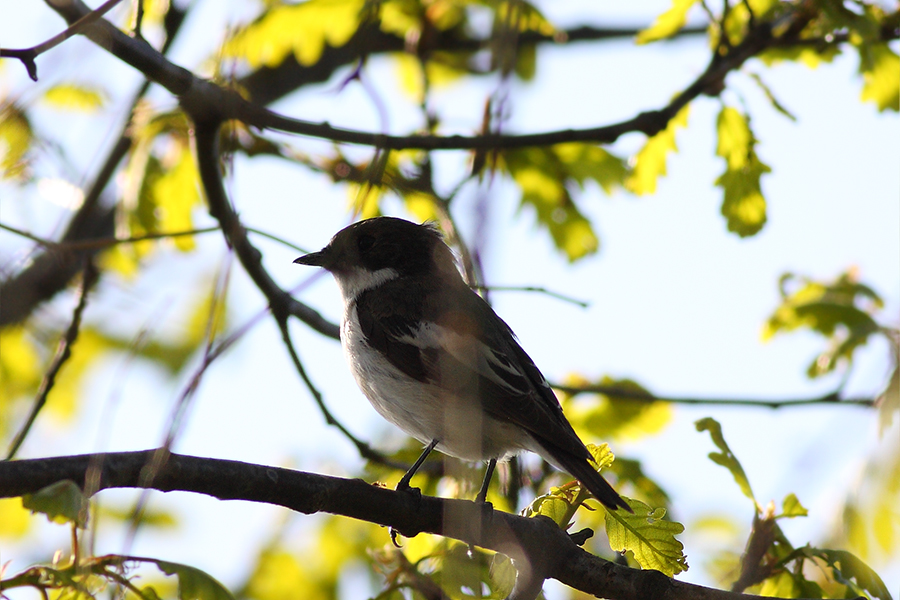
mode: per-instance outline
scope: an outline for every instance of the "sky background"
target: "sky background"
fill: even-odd
[[[840,379],[807,380],[804,369],[825,343],[807,332],[761,342],[761,326],[779,302],[777,279],[786,271],[830,280],[851,267],[887,301],[881,318],[894,327],[900,324],[900,120],[860,101],[856,57],[847,54],[817,69],[787,63],[771,69],[751,60],[744,71],[759,73],[797,123],[776,112],[747,75],[731,74],[723,97],[696,100],[656,195],[638,198],[621,191],[609,197],[592,184],[577,199],[601,238],[601,252],[571,266],[558,255],[528,209],[519,209],[517,191],[508,181],[464,188],[454,209],[466,237],[475,233],[474,206],[486,197],[489,237],[485,257],[487,283],[495,285],[538,285],[591,302],[586,310],[537,293],[495,292],[492,303],[548,378],[558,382],[570,373],[633,378],[657,394],[680,397],[807,398],[832,391]],[[615,454],[635,459],[672,494],[673,517],[689,527],[682,538],[692,568],[679,579],[710,584],[702,564],[722,546],[691,529],[698,518],[709,513],[730,515],[748,529],[753,510],[725,470],[705,458],[714,448],[708,436],[694,431],[693,421],[709,415],[719,420],[759,499],[780,501],[794,491],[811,516],[781,524],[793,544],[817,543],[838,518],[842,501],[860,486],[862,469],[872,457],[898,450],[898,423],[879,438],[876,413],[852,407],[769,409],[678,406],[672,423],[659,436],[610,441]],[[182,453],[286,466],[337,475],[354,475],[363,464],[352,445],[324,422],[288,360],[271,319],[265,319],[208,371],[174,449]],[[535,81],[511,84],[508,131],[520,133],[609,124],[664,105],[704,69],[709,53],[704,37],[638,47],[626,41],[540,49]],[[75,423],[41,419],[20,457],[151,448],[162,443],[171,410],[192,369],[180,381],[168,381],[158,368],[117,356],[92,373]],[[226,186],[244,222],[314,251],[349,221],[347,189],[280,160],[237,158]],[[246,548],[267,539],[273,523],[284,517],[280,509],[179,494],[154,494],[150,504],[179,514],[178,531],[142,531],[131,552],[194,565],[235,586],[247,574]],[[160,321],[177,328],[184,298],[205,293],[212,273],[229,260],[220,238],[208,234],[191,256],[169,252],[136,281],[105,277],[85,319],[132,332]],[[774,169],[763,181],[769,221],[760,234],[743,240],[727,232],[720,213],[721,191],[712,184],[724,167],[715,155],[715,118],[723,102],[749,111],[760,158]],[[337,417],[354,432],[386,449],[404,439],[379,418],[355,387],[337,344],[294,322],[292,331],[303,362]],[[114,101],[125,102],[140,81],[134,72],[83,40],[73,39],[38,60],[40,82],[31,85],[18,62],[0,63],[0,88],[28,99],[57,81],[86,78],[106,87]],[[282,114],[376,132],[386,125],[358,85],[338,93],[335,79],[274,105]],[[37,125],[80,147],[69,168],[48,176],[83,185],[119,128],[116,111],[91,117],[40,109]],[[337,322],[342,308],[332,279],[291,263],[298,252],[256,237],[271,274],[285,289],[305,285],[298,297]],[[68,211],[56,197],[36,188],[23,192],[0,185],[1,221],[52,238],[66,222]],[[200,2],[171,58],[180,65],[197,69],[226,25],[249,13],[246,5]],[[597,17],[589,1],[538,4],[555,25],[646,25],[667,5],[658,1],[603,7],[621,13]],[[439,89],[433,98],[448,133],[470,133],[478,127],[484,98],[496,88],[496,79]],[[10,3],[0,24],[0,46],[32,46],[60,30],[63,22],[40,3]],[[373,57],[365,74],[389,104],[387,131],[403,134],[421,125],[412,101],[396,100],[397,70],[391,59]],[[859,352],[846,395],[875,395],[888,374],[887,347],[880,339]],[[245,323],[265,307],[263,297],[235,264],[228,299],[234,326]],[[447,192],[467,164],[464,153],[447,152],[436,158],[438,186]],[[68,544],[65,528],[41,526],[27,542],[45,549]],[[25,258],[29,243],[0,231],[3,266]],[[878,569],[894,595],[900,593],[900,556]],[[610,150],[625,157],[641,147],[643,136],[627,135]],[[20,547],[10,546],[0,557],[15,571],[27,565]],[[73,301],[62,297],[43,310],[65,322]],[[97,552],[121,551],[122,532],[110,529]],[[310,153],[328,146],[323,142],[290,137],[293,146]],[[300,539],[314,517],[292,518],[290,528]],[[161,108],[175,105],[168,93],[156,89],[151,97]],[[124,505],[134,492],[108,491],[102,497]],[[398,201],[387,201],[385,211],[405,217]],[[198,227],[212,221],[198,210]]]

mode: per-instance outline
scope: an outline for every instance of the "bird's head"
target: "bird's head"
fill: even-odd
[[[452,252],[444,242],[440,232],[431,224],[419,225],[402,219],[390,217],[377,217],[353,224],[338,232],[322,250],[299,257],[294,262],[298,264],[322,267],[331,272],[337,281],[345,299],[355,298],[358,293],[384,282],[402,277],[423,278],[433,277],[461,279],[456,269]]]

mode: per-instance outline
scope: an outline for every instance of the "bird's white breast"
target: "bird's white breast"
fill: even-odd
[[[502,458],[521,449],[533,446],[529,435],[519,427],[493,419],[484,413],[480,403],[476,399],[459,397],[434,385],[420,382],[405,374],[388,361],[382,353],[367,344],[359,322],[355,303],[347,303],[342,325],[341,340],[345,355],[358,385],[377,412],[408,434],[424,443],[440,440],[437,449],[447,454],[466,460],[484,460],[492,458]],[[425,338],[420,341],[427,345],[431,339]]]

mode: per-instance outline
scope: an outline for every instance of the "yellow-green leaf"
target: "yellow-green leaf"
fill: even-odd
[[[760,181],[762,175],[772,170],[758,158],[755,152],[756,141],[749,126],[749,119],[734,108],[724,107],[717,118],[718,141],[717,152],[726,162],[726,170],[716,181],[716,185],[723,188],[724,196],[721,211],[726,218],[728,230],[744,237],[756,234],[766,222],[766,202],[761,190]]]
[[[695,422],[695,426],[698,432],[708,431],[714,443],[721,451],[720,453],[711,453],[707,456],[714,462],[728,469],[744,495],[755,502],[755,496],[754,496],[748,479],[740,463],[736,457],[732,452],[724,439],[720,424],[714,418],[706,417]]]
[[[14,539],[21,538],[28,531],[31,520],[31,513],[23,506],[20,498],[2,498],[0,501],[0,537],[10,539]]]
[[[0,109],[0,172],[5,179],[26,179],[28,171],[28,163],[27,156],[34,138],[30,122],[24,111],[14,104],[1,104]]]
[[[613,394],[591,395],[589,402],[563,396],[562,402],[569,420],[578,431],[600,439],[616,439],[633,440],[660,432],[671,420],[673,415],[671,404],[663,402],[636,402],[631,397],[618,397]],[[624,392],[651,395],[647,390],[634,381],[626,379],[619,380],[606,376],[594,383],[576,375],[571,375],[566,379],[566,384],[573,387],[582,387],[595,383],[601,386],[620,389]]]
[[[86,526],[88,516],[89,500],[72,480],[63,480],[48,486],[33,494],[28,494],[22,497],[22,506],[27,509],[45,514],[50,521],[58,523],[64,523],[71,522],[82,528]]]
[[[223,48],[223,56],[245,59],[251,68],[278,66],[292,52],[301,65],[308,66],[315,64],[321,56],[326,44],[335,47],[343,46],[358,29],[360,13],[364,5],[364,0],[311,0],[298,4],[276,4],[253,23],[247,26],[226,42]]]
[[[861,62],[860,69],[863,76],[864,84],[861,95],[861,100],[874,102],[880,111],[891,110],[900,112],[900,57],[892,51],[887,43],[878,43],[860,47]]]
[[[657,17],[651,26],[638,34],[636,40],[637,44],[643,44],[672,36],[685,25],[688,12],[698,0],[672,0],[672,6],[666,11]]]
[[[808,510],[804,507],[802,505],[794,493],[790,493],[783,499],[782,516],[788,517],[808,516]]]
[[[629,514],[623,510],[606,511],[606,529],[611,548],[618,552],[630,551],[642,569],[654,569],[671,577],[688,569],[686,557],[683,552],[683,544],[674,537],[684,531],[684,526],[676,522],[664,520],[666,512],[663,508],[653,509],[648,505],[634,499],[626,499],[628,504],[635,513]]]
[[[192,152],[185,142],[177,152],[171,167],[152,182],[152,191],[160,231],[165,232],[187,231],[193,228],[192,210],[201,203],[199,188],[199,176]],[[171,239],[177,249],[184,251],[193,250],[196,246],[193,236],[179,236]]]
[[[108,94],[101,88],[72,83],[61,83],[50,88],[44,93],[43,100],[50,106],[61,109],[85,111],[94,111],[104,106]]]
[[[631,174],[625,181],[625,188],[638,195],[655,193],[658,179],[666,174],[666,159],[669,152],[677,151],[675,135],[678,128],[687,127],[689,106],[685,106],[669,122],[665,129],[647,140],[643,148],[635,155]]]
[[[0,383],[0,413],[9,415],[9,403],[25,395],[35,393],[41,380],[41,360],[36,344],[27,334],[26,329],[22,326],[13,326],[0,329]],[[0,436],[4,433],[7,426],[7,419],[2,419],[0,423]]]
[[[590,223],[579,210],[566,185],[567,179],[577,182],[584,177],[584,165],[568,162],[570,150],[563,149],[563,157],[553,148],[536,147],[508,151],[503,154],[505,167],[521,190],[521,205],[535,208],[538,223],[547,229],[557,247],[564,252],[571,262],[596,252],[599,247],[599,241]]]
[[[178,579],[178,594],[179,600],[234,600],[234,596],[219,582],[208,574],[194,567],[186,565],[159,560],[150,560],[162,571],[168,575],[175,575]]]

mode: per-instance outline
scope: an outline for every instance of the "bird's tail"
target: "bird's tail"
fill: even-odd
[[[610,509],[615,510],[620,507],[632,514],[633,511],[624,500],[600,474],[589,459],[577,456],[560,448],[542,444],[547,453],[553,458],[552,462],[560,468],[573,476],[586,488],[590,491],[592,495],[606,507]]]

